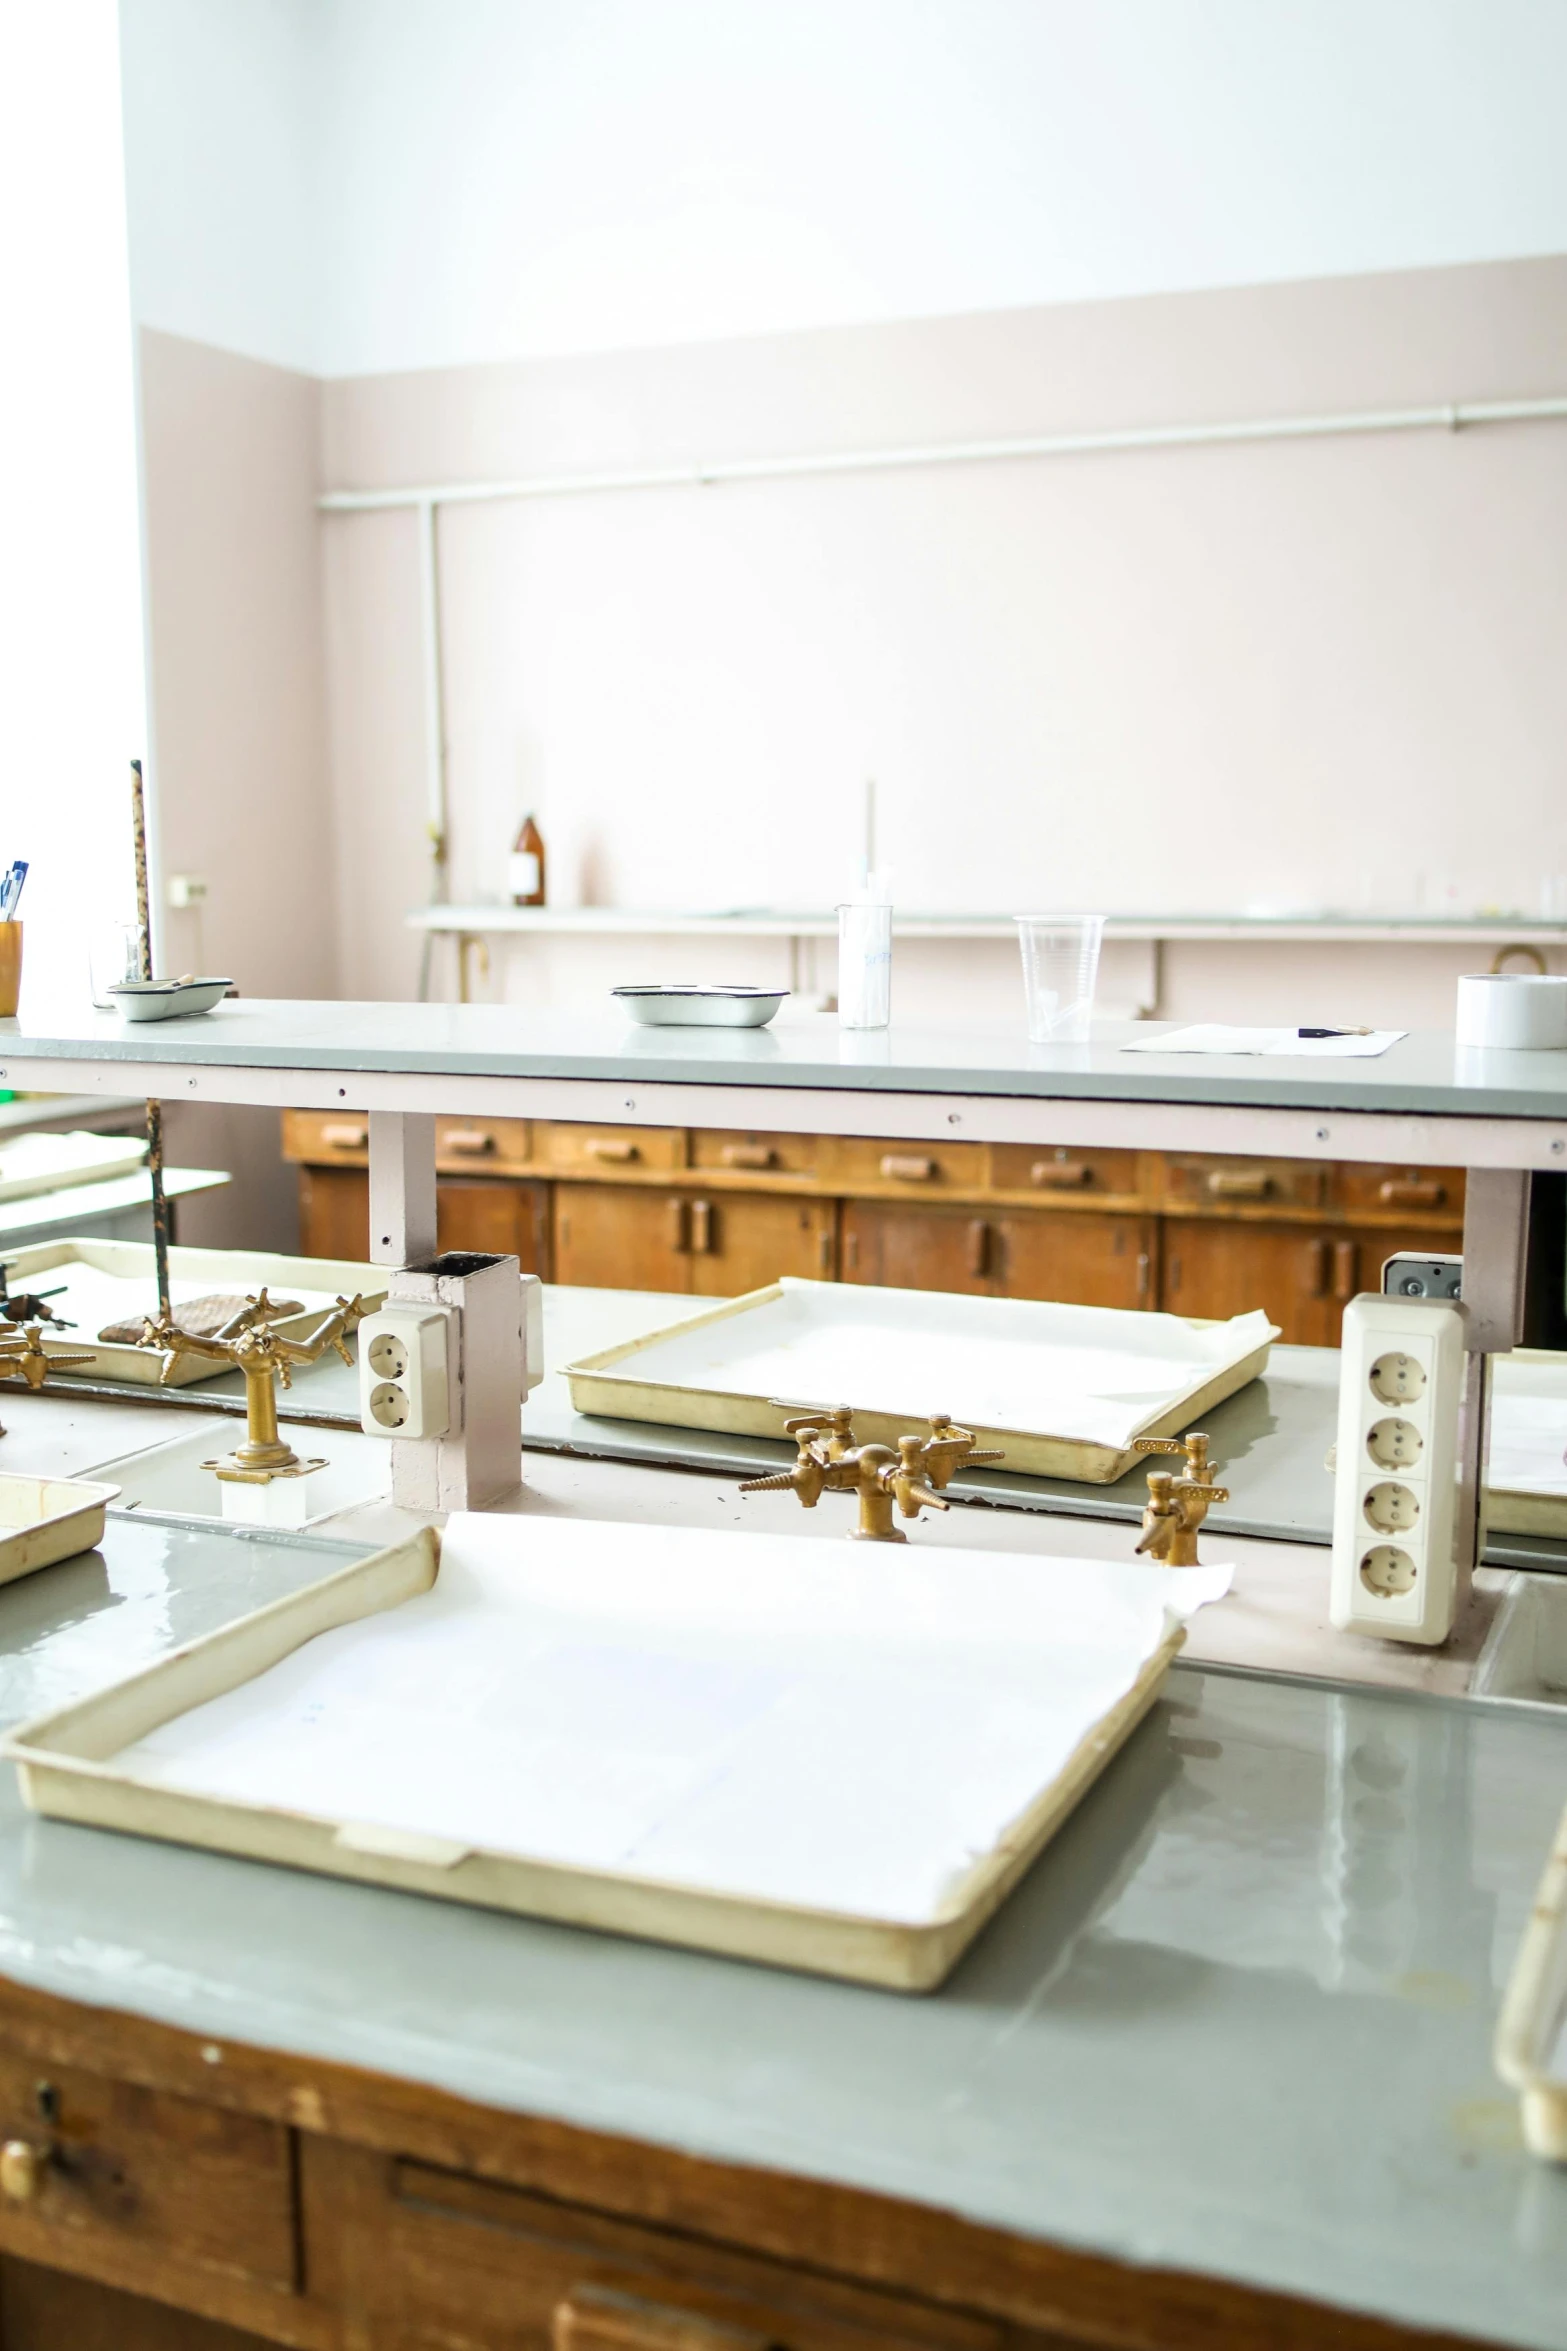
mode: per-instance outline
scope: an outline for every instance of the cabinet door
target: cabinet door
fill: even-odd
[[[523,1271],[547,1276],[547,1186],[502,1178],[441,1178],[437,1188],[437,1244],[439,1249],[516,1255]]]
[[[1126,1309],[1151,1308],[1154,1296],[1154,1227],[1151,1219],[1112,1213],[1034,1213],[1014,1210],[991,1219],[996,1240],[992,1251],[996,1288],[1001,1295]]]
[[[1261,1308],[1280,1328],[1286,1343],[1336,1345],[1343,1303],[1334,1299],[1336,1241],[1343,1237],[1331,1228],[1224,1221],[1168,1220],[1164,1228],[1161,1304],[1169,1311],[1183,1315],[1221,1319]]]
[[[688,1222],[685,1237],[690,1251],[691,1287],[697,1295],[734,1296],[763,1287],[786,1275],[806,1279],[832,1279],[835,1259],[833,1203],[773,1195],[693,1195],[686,1204]]]
[[[692,1259],[689,1247],[689,1204],[684,1197],[659,1190],[586,1183],[562,1183],[555,1186],[552,1223],[554,1279],[561,1284],[685,1293],[692,1288]]]
[[[993,1221],[974,1211],[851,1199],[843,1205],[841,1276],[846,1282],[978,1294],[990,1293],[995,1243]]]
[[[360,1168],[306,1165],[299,1170],[300,1251],[303,1255],[366,1262],[369,1254],[369,1197],[367,1172]]]

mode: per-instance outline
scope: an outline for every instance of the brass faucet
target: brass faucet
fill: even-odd
[[[331,1347],[352,1365],[346,1340],[371,1308],[362,1297],[338,1298],[335,1306],[299,1340],[288,1339],[269,1327],[277,1312],[263,1287],[210,1338],[183,1331],[175,1321],[147,1320],[139,1344],[164,1352],[160,1384],[167,1384],[181,1355],[232,1364],[245,1378],[247,1441],[230,1453],[201,1465],[226,1482],[264,1485],[276,1478],[301,1476],[326,1465],[324,1458],[301,1458],[280,1438],[276,1407],[276,1386],[291,1387],[293,1367],[313,1363]]]
[[[96,1359],[93,1352],[46,1351],[37,1330],[7,1318],[0,1318],[0,1379],[19,1379],[36,1392],[42,1387],[51,1370],[92,1364]]]
[[[1141,1536],[1136,1547],[1137,1554],[1147,1553],[1173,1567],[1198,1565],[1197,1534],[1212,1504],[1230,1500],[1229,1490],[1215,1482],[1207,1434],[1193,1431],[1183,1439],[1141,1438],[1134,1441],[1137,1452],[1185,1455],[1186,1475],[1178,1478],[1168,1471],[1148,1471],[1149,1500],[1143,1515]]]
[[[908,1539],[893,1523],[894,1513],[915,1520],[922,1509],[948,1510],[942,1491],[960,1465],[1004,1458],[1001,1452],[977,1449],[972,1433],[956,1427],[947,1414],[931,1416],[928,1436],[903,1435],[895,1447],[856,1443],[851,1407],[841,1406],[824,1411],[794,1415],[785,1420],[785,1432],[797,1438],[797,1460],[790,1470],[741,1482],[741,1493],[794,1490],[803,1507],[814,1508],[823,1492],[855,1492],[859,1501],[858,1520],[850,1539],[901,1543]]]

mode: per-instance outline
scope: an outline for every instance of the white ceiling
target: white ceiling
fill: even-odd
[[[317,373],[345,375],[1062,301],[1490,259],[1567,250],[1567,160],[1559,98],[1567,83],[1567,5],[1557,0],[1123,0],[461,0],[121,0],[133,295],[142,322]]]

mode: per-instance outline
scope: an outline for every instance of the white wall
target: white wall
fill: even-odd
[[[142,323],[321,374],[344,375],[1551,252],[1567,248],[1559,95],[1567,83],[1567,7],[1549,0],[1035,0],[383,0],[124,0],[136,309]]]
[[[33,863],[24,904],[27,993],[60,986],[86,994],[86,935],[95,916],[134,909],[127,762],[143,749],[142,662],[131,336],[127,293],[116,20],[112,0],[75,0],[69,8],[38,7],[35,0],[0,0],[5,103],[0,154],[0,310],[7,341],[0,390],[4,530],[0,532],[0,865],[22,855]]]

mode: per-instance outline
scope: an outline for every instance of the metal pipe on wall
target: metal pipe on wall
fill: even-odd
[[[449,887],[446,731],[440,620],[438,514],[442,506],[666,489],[719,487],[727,484],[1055,458],[1425,431],[1455,432],[1483,426],[1567,420],[1567,394],[1508,400],[1446,403],[1410,408],[1227,420],[1024,437],[714,461],[689,465],[383,489],[325,491],[317,499],[320,512],[342,514],[414,508],[418,516],[427,821],[431,860],[430,904],[445,903]],[[422,943],[419,998],[428,998],[434,933],[427,930]]]

